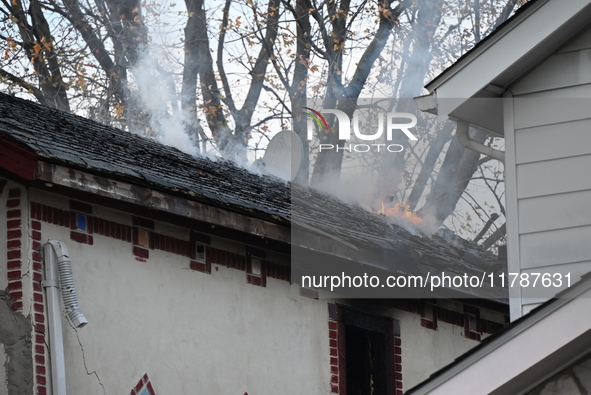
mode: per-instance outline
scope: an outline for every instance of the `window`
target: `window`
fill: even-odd
[[[211,273],[211,260],[216,258],[215,249],[210,250],[211,253],[208,257],[208,249],[211,241],[209,236],[199,233],[191,232],[190,237],[190,248],[189,255],[191,260],[190,263],[190,269],[209,274]]]
[[[205,263],[206,259],[206,246],[200,243],[196,243],[196,254],[195,261],[203,263]]]
[[[262,264],[261,259],[260,259],[256,257],[251,257],[251,261],[250,274],[260,277],[262,273]]]
[[[88,230],[87,229],[87,218],[85,214],[77,213],[76,214],[76,229],[84,231]]]
[[[266,285],[265,255],[264,251],[253,248],[247,247],[246,250],[246,275],[247,283],[259,286],[265,287]]]
[[[338,350],[339,392],[349,395],[356,395],[395,394],[397,388],[402,389],[401,372],[401,361],[398,322],[390,318],[366,313],[342,306],[331,305],[329,312],[333,315],[336,306],[338,341]]]
[[[145,229],[139,228],[138,231],[138,244],[141,246],[145,247],[149,247],[150,245],[150,233],[149,231]]]
[[[473,340],[480,341],[481,337],[480,312],[478,308],[471,306],[464,305],[464,313],[465,311],[464,320],[464,328],[466,337]]]
[[[437,320],[436,307],[427,302],[421,302],[421,326],[425,327],[429,329],[437,329]]]

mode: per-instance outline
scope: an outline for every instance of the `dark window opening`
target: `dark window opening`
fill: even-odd
[[[346,326],[345,330],[346,356],[346,382],[348,395],[367,395],[388,394],[388,375],[386,370],[388,365],[386,337],[384,333],[374,332],[352,326]]]
[[[344,366],[345,382],[345,395],[387,395],[395,393],[395,381],[393,353],[394,349],[394,325],[392,319],[363,313],[353,310],[341,308],[341,335]]]
[[[204,263],[206,259],[206,249],[205,245],[197,243],[196,246],[196,261]]]

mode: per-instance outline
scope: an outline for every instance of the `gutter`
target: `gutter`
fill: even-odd
[[[456,136],[461,145],[470,150],[480,153],[484,155],[500,161],[504,164],[505,162],[505,152],[488,147],[481,143],[471,139],[469,135],[469,123],[464,121],[457,121]]]
[[[64,354],[64,345],[62,323],[62,309],[59,296],[61,294],[66,312],[72,324],[76,329],[85,326],[88,322],[79,308],[74,283],[71,262],[67,248],[63,242],[55,240],[49,240],[44,246],[45,278],[42,285],[46,288],[50,346],[50,368],[52,380],[52,395],[66,395],[65,359]]]
[[[504,164],[505,162],[505,152],[503,151],[497,150],[487,146],[470,138],[469,131],[470,124],[468,122],[458,119],[453,119],[457,124],[456,133],[456,137],[462,146],[468,149],[500,161]],[[414,100],[421,111],[436,115],[438,115],[437,100],[436,92],[414,98]]]

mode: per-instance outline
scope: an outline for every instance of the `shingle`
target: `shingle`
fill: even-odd
[[[271,176],[254,174],[226,160],[215,160],[192,156],[153,140],[112,128],[72,114],[68,114],[0,93],[0,134],[7,135],[27,146],[46,160],[78,167],[86,172],[107,173],[109,177],[142,184],[170,193],[243,212],[247,215],[260,217],[285,224],[292,220],[306,225],[310,229],[330,235],[376,255],[375,264],[379,267],[393,255],[405,257],[405,270],[423,274],[431,271],[452,270],[469,273],[479,273],[495,264],[494,256],[455,236],[447,240],[437,235],[429,238],[411,232],[357,206],[344,203],[336,198],[308,188],[292,185]]]

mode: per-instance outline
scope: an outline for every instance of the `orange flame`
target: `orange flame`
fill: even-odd
[[[397,203],[392,207],[388,207],[387,209],[382,201],[380,210],[375,213],[400,218],[416,224],[419,224],[423,222],[423,219],[416,214],[411,211],[409,205],[402,203]]]

